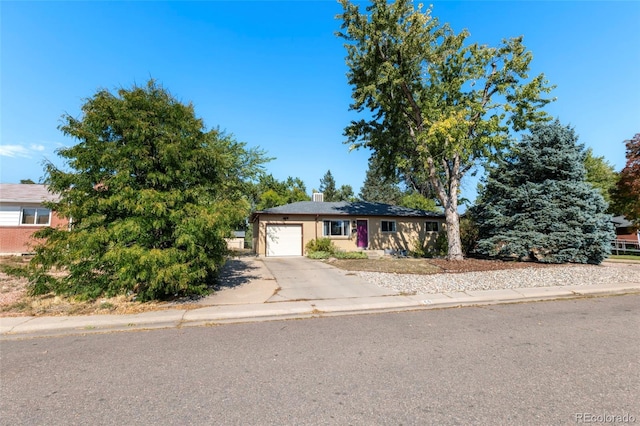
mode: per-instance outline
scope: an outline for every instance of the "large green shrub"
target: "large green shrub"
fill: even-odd
[[[63,117],[62,132],[78,141],[77,145],[57,150],[68,165],[61,170],[51,163],[46,165],[46,184],[62,198],[49,206],[60,216],[71,219],[70,230],[46,228],[36,233],[46,241],[37,247],[30,265],[30,289],[33,294],[52,292],[92,299],[103,295],[134,294],[140,301],[171,296],[206,292],[224,261],[227,250],[224,238],[247,216],[250,206],[245,197],[247,181],[257,174],[264,159],[261,151],[252,150],[216,129],[208,130],[191,105],[184,105],[151,80],[146,86],[118,90],[117,95],[102,89],[84,103],[80,119],[67,115]],[[55,268],[63,273],[50,274]]]
[[[305,246],[307,253],[320,252],[324,252],[333,253],[337,250],[330,238],[319,238],[317,239],[313,239],[308,242]]]

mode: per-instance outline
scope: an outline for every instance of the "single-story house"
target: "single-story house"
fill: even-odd
[[[245,241],[245,231],[233,231],[233,237],[229,238],[225,238],[226,243],[229,250],[240,250],[244,249]]]
[[[37,242],[32,236],[34,232],[43,227],[52,226],[50,227],[68,226],[68,221],[60,218],[43,205],[43,201],[55,201],[59,199],[58,195],[50,193],[45,185],[31,184],[0,184],[0,254],[21,254],[31,252],[33,244]]]
[[[443,214],[380,203],[366,202],[338,202],[304,201],[257,211],[251,215],[250,221],[253,225],[253,249],[258,256],[299,256],[305,254],[305,247],[310,240],[329,237],[337,248],[345,251],[368,250],[412,250],[417,241],[423,241],[429,244],[434,244],[439,231],[443,230],[445,219]]]

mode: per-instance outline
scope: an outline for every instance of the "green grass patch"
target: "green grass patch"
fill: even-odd
[[[338,259],[368,259],[368,258],[367,254],[361,251],[357,251],[347,252],[338,251],[334,253],[334,257]]]
[[[632,260],[639,261],[640,263],[640,255],[611,255],[607,258],[609,259],[616,260]]]
[[[312,251],[307,254],[307,257],[311,259],[327,259],[333,256],[331,252],[325,251]]]

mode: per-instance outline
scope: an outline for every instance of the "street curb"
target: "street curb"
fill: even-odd
[[[414,295],[379,296],[348,299],[332,299],[240,305],[218,305],[189,310],[168,310],[126,315],[101,315],[70,317],[0,317],[0,341],[69,335],[75,335],[203,326],[211,326],[222,324],[330,317],[349,315],[368,314],[504,304],[575,299],[631,294],[640,294],[640,284],[625,283],[604,286],[596,285],[528,288]]]

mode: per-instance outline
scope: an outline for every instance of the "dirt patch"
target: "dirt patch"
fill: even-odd
[[[326,261],[328,264],[344,270],[353,271],[378,272],[404,274],[432,274],[442,272],[442,269],[436,265],[428,263],[423,259],[409,259],[387,258],[379,259],[331,259]]]
[[[495,260],[471,259],[465,259],[461,261],[450,261],[443,259],[422,259],[400,258],[383,258],[379,259],[333,259],[326,262],[343,270],[405,274],[423,274],[476,272],[485,271],[538,267],[543,268],[557,266],[555,265],[543,264],[531,262],[511,262]]]
[[[426,259],[425,261],[441,269],[442,272],[451,273],[456,273],[477,272],[499,270],[519,269],[530,268],[547,268],[560,266],[555,264],[545,264],[533,262],[521,262],[478,259],[467,258],[461,261],[450,261],[443,259]]]
[[[95,301],[79,301],[72,298],[56,296],[52,294],[33,297],[28,295],[27,290],[28,282],[26,278],[17,277],[6,273],[5,271],[26,266],[30,258],[25,256],[0,256],[0,317],[33,316],[95,315],[100,314],[131,314],[175,308],[177,304],[169,302],[149,302],[143,303],[137,302],[130,297],[120,296],[109,298],[101,298]],[[187,309],[192,306],[187,301],[180,304],[180,308]],[[193,307],[197,307],[194,303]]]

